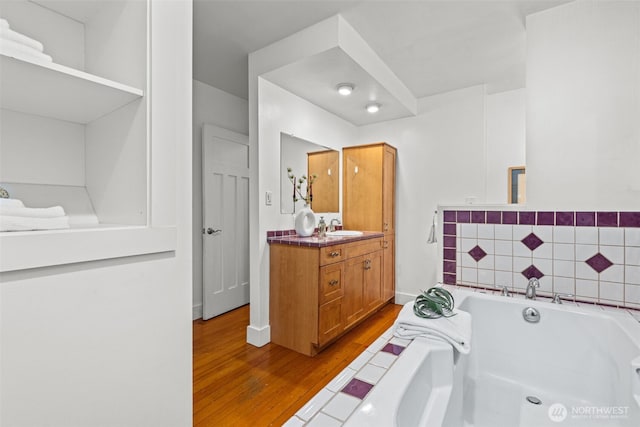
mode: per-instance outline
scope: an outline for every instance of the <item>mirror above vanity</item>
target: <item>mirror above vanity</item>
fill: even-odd
[[[286,133],[280,133],[280,158],[280,201],[282,214],[291,214],[296,212],[304,206],[304,200],[298,200],[294,205],[293,185],[289,178],[287,170],[289,167],[297,180],[301,175],[309,176],[314,174],[318,175],[313,184],[313,200],[311,204],[312,210],[317,213],[339,213],[339,187],[340,183],[339,152],[329,148],[294,136]]]

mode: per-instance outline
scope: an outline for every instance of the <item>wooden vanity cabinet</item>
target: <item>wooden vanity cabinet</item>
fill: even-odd
[[[369,239],[323,247],[309,247],[275,243],[270,244],[270,311],[271,341],[304,354],[312,356],[338,337],[377,310],[384,304],[382,280],[383,268],[383,238]]]
[[[384,233],[382,268],[382,297],[385,302],[394,298],[395,294],[395,183],[397,150],[388,144],[382,142],[367,145],[348,147],[343,148],[343,225],[346,230],[376,231]]]

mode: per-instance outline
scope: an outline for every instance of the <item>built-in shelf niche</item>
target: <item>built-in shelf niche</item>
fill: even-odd
[[[62,205],[70,216],[71,230],[60,230],[0,233],[0,271],[6,271],[166,251],[175,249],[175,227],[152,227],[149,223],[149,152],[151,144],[148,133],[149,113],[148,80],[148,15],[150,4],[136,0],[115,2],[107,0],[84,2],[63,2],[41,0],[10,2],[3,6],[2,15],[14,30],[41,41],[54,62],[42,62],[0,54],[0,181],[13,191],[12,197],[23,198],[26,206],[39,207]]]

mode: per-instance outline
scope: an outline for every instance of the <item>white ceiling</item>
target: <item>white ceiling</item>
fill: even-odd
[[[487,84],[489,91],[500,91],[524,86],[526,47],[525,19],[526,15],[565,3],[569,0],[499,0],[495,1],[477,0],[416,0],[320,1],[316,0],[260,1],[235,0],[229,1],[207,0],[194,0],[194,78],[247,100],[248,54],[338,13],[346,19],[417,98],[480,84]]]

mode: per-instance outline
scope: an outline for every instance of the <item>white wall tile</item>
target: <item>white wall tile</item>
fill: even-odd
[[[512,257],[510,256],[500,256],[496,255],[494,259],[495,265],[495,270],[511,272],[513,264],[512,263]]]
[[[283,423],[283,427],[300,427],[304,426],[305,422],[300,419],[294,416],[295,417],[291,417],[284,425]]]
[[[493,270],[495,267],[494,260],[494,256],[492,255],[488,255],[483,258],[477,263],[477,267],[481,269],[489,269]]]
[[[634,304],[640,304],[640,286],[627,284],[626,286],[625,284],[625,302],[628,302]]]
[[[549,259],[536,259],[535,256],[532,262],[544,275],[549,275],[549,276],[553,275],[553,260]]]
[[[575,284],[575,280],[572,276],[571,278],[567,277],[553,277],[553,293],[562,293],[575,295],[576,293]]]
[[[373,356],[373,354],[367,351],[364,351],[355,359],[350,363],[349,367],[357,371],[358,370],[362,368]]]
[[[515,289],[523,290],[526,289],[528,283],[528,279],[523,275],[519,272],[514,271],[513,276],[513,285]]]
[[[466,238],[462,238],[461,240],[461,244],[459,247],[461,252],[465,253],[469,251],[476,246],[477,246],[477,239]]]
[[[551,243],[547,243],[545,242],[533,251],[533,257],[536,258],[541,258],[552,259],[553,257],[553,244]]]
[[[506,225],[498,224],[500,225],[495,225],[495,239],[498,240],[509,240],[509,241],[513,240],[513,226],[511,225]]]
[[[461,224],[461,237],[464,238],[472,238],[477,239],[478,235],[478,228],[477,224]]]
[[[380,367],[369,364],[367,364],[356,374],[356,378],[371,384],[376,384],[384,374],[386,370]]]
[[[553,260],[553,275],[560,277],[571,278],[575,277],[575,262],[563,260]]]
[[[551,296],[553,292],[553,276],[548,275],[550,276],[545,276],[539,279],[540,286],[537,290],[537,294],[543,296]]]
[[[598,253],[599,249],[597,245],[588,245],[577,244],[575,247],[575,261],[585,261],[593,256]]]
[[[588,280],[576,279],[576,295],[581,296],[594,298],[598,298],[598,293],[599,285],[597,281]]]
[[[532,258],[530,257],[513,257],[513,269],[514,273],[519,273],[526,269],[527,268],[532,264]]]
[[[461,256],[461,266],[464,267],[477,267],[477,263],[473,257],[467,253],[462,253]]]
[[[509,271],[495,271],[495,284],[498,285],[502,285],[507,286],[511,289],[513,289],[513,274]]]
[[[513,240],[513,256],[522,257],[531,257],[533,252],[520,241]]]
[[[625,250],[625,264],[629,265],[633,265],[640,266],[640,247],[631,247],[627,246]]]
[[[599,245],[618,245],[620,246],[624,244],[624,229],[620,228],[615,228],[606,227],[602,228],[599,228]]]
[[[571,244],[557,243],[553,243],[553,258],[556,260],[562,260],[575,261],[575,245]]]
[[[623,302],[624,300],[624,285],[621,283],[616,283],[606,282],[600,281],[600,299],[610,300],[614,301]]]
[[[598,245],[598,229],[595,227],[575,227],[575,243],[579,244]]]
[[[461,276],[460,281],[461,279],[462,283],[469,284],[477,284],[477,268],[469,268],[463,267],[461,271]]]
[[[493,224],[479,224],[478,227],[478,238],[481,239],[492,239],[492,241],[495,237],[495,225]]]
[[[485,285],[494,286],[496,282],[495,281],[495,274],[494,270],[478,269],[478,283],[481,284]]]
[[[323,413],[318,413],[307,425],[307,427],[338,427],[342,426],[342,422]]]
[[[640,266],[634,266],[626,265],[625,268],[625,283],[627,284],[631,284],[640,285]]]
[[[532,226],[528,225],[514,225],[513,228],[513,240],[516,241],[520,241],[527,236],[532,233]]]
[[[576,261],[575,265],[576,269],[576,278],[592,280],[598,280],[598,273],[594,270],[589,265],[584,262]]]
[[[491,255],[496,253],[495,252],[495,242],[493,239],[489,240],[490,239],[478,239],[478,246],[480,246],[486,253]]]
[[[369,363],[383,368],[387,369],[394,363],[397,358],[397,356],[393,354],[385,352],[380,351],[371,359]],[[385,339],[385,344],[387,342]]]
[[[613,265],[600,273],[600,281],[623,283],[624,281],[624,265]]]
[[[553,227],[553,239],[554,243],[575,243],[575,236],[574,227],[559,226],[557,227]]]
[[[625,245],[627,246],[631,246],[640,247],[640,228],[626,228],[625,231]]]
[[[624,257],[625,253],[624,251],[624,247],[620,246],[606,246],[600,245],[599,249],[600,253],[608,259],[615,264],[624,264]]]
[[[352,414],[355,409],[362,401],[356,397],[342,393],[338,393],[323,409],[323,412],[337,419],[344,421]]]
[[[495,240],[494,245],[495,254],[497,255],[512,256],[513,254],[513,242],[510,240]]]
[[[548,243],[552,243],[553,241],[553,227],[551,226],[533,226],[532,228],[532,232],[542,240],[543,242]]]

